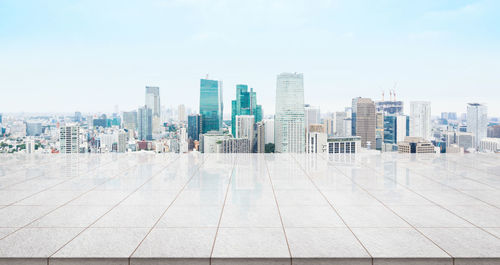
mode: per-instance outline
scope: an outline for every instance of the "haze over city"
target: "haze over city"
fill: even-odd
[[[225,1],[184,1],[144,1],[136,2],[114,1],[0,1],[0,88],[2,95],[2,112],[112,112],[117,104],[121,110],[132,110],[143,104],[144,85],[159,86],[163,105],[176,107],[180,103],[197,111],[199,103],[199,79],[207,77],[223,81],[225,118],[229,117],[231,100],[235,97],[235,85],[242,83],[254,88],[266,115],[275,113],[276,75],[282,72],[304,72],[305,102],[320,107],[322,112],[342,110],[357,95],[380,100],[383,89],[388,99],[390,89],[395,89],[398,99],[405,101],[407,113],[410,100],[431,100],[433,116],[445,111],[465,113],[467,102],[478,102],[487,104],[489,116],[500,116],[500,74],[500,33],[498,13],[500,3],[496,1]]]

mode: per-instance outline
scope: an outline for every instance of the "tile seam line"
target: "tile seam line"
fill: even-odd
[[[480,226],[468,220],[442,205],[429,199],[416,191],[410,188],[400,184],[392,180],[394,183],[398,185],[424,199],[441,208],[462,220],[483,231],[498,239],[500,239],[498,236],[492,233]],[[428,179],[439,184],[443,184],[425,176],[413,171],[414,172],[419,175],[423,176],[423,177]],[[378,175],[382,175],[379,171],[374,168],[361,164],[366,167],[373,169]],[[471,196],[469,196],[475,199],[477,199],[475,197]],[[404,167],[410,170],[412,169],[406,167]],[[484,203],[483,201],[478,199],[480,201]],[[497,208],[499,207],[494,207]],[[424,227],[419,227],[422,228]]]
[[[137,188],[130,193],[121,200],[107,211],[78,233],[68,241],[65,243],[54,252],[50,255],[48,256],[49,262],[53,255],[54,255],[84,232],[93,225],[97,222],[103,217],[118,206],[122,202],[128,198],[134,193],[141,188],[156,176],[160,173],[167,167],[171,164],[175,162],[178,158],[176,158],[169,162],[168,163],[165,167],[152,176]],[[101,185],[115,178],[110,178],[109,180],[95,187],[96,188]],[[134,167],[138,167],[140,165],[138,164],[135,165],[128,168]]]
[[[79,175],[64,180],[46,188],[32,194],[2,207],[0,207],[0,210],[6,208],[22,201],[28,199],[46,191],[47,191],[64,183],[74,179],[80,177],[90,174],[94,171],[106,166],[117,161],[111,161],[101,165],[90,169],[90,172],[86,172],[82,174],[77,174]],[[37,176],[39,177],[32,178],[35,179],[42,176]],[[21,182],[18,184],[20,184],[25,182]]]
[[[357,186],[366,192],[373,198],[378,201],[387,209],[397,216],[402,220],[405,222],[412,228],[440,249],[445,253],[452,259],[453,257],[450,253],[436,243],[405,219],[403,218],[398,214],[391,208],[389,207],[383,202],[377,198],[366,189],[363,187],[346,175],[339,169],[335,166],[331,165],[344,176],[348,179],[352,181]],[[362,163],[360,162],[361,165],[367,167]],[[380,175],[377,170],[376,173]],[[398,185],[400,184],[395,183]]]
[[[266,171],[268,176],[269,182],[270,180],[271,187],[278,212],[280,220],[282,226],[282,230],[284,234],[285,239],[290,258],[290,263],[291,265],[293,264],[293,260],[289,243],[288,237],[286,233],[286,228],[285,230],[283,219],[281,213],[281,209],[280,211],[279,205],[272,180],[267,161],[264,156],[264,158],[263,159],[266,166]]]
[[[221,211],[221,214],[220,214],[218,223],[214,238],[212,245],[210,254],[209,259],[209,265],[213,264],[212,263],[213,253],[215,247],[216,241],[220,227],[220,225],[222,218],[225,206],[227,199],[228,192],[230,187],[230,185],[234,176],[236,166],[238,158],[238,156],[234,156],[233,166],[231,172],[226,190],[225,194],[224,201]]]
[[[4,187],[0,188],[0,190],[3,190],[11,186],[12,186],[23,183],[24,182],[41,177],[42,176],[38,176],[31,178],[15,183],[12,184]],[[40,164],[44,166],[51,163],[54,161],[48,161],[42,164]],[[13,171],[15,172],[10,172],[12,173],[16,173],[20,172],[26,169],[21,169],[17,170]],[[37,165],[33,167],[38,167],[41,165]],[[87,156],[86,159],[87,160],[89,160]],[[31,169],[31,168],[32,167],[28,168]],[[9,166],[8,164],[7,166]]]
[[[157,220],[153,225],[148,231],[144,237],[139,243],[137,246],[129,256],[127,259],[128,260],[128,264],[130,265],[132,256],[134,255],[137,250],[142,244],[159,222],[164,216],[173,203],[174,203],[181,193],[189,183],[199,171],[199,170],[205,163],[209,158],[209,157],[205,158],[204,158],[200,164],[186,182],[181,188],[176,195],[172,201],[163,212]]]
[[[2,240],[18,231],[27,227],[37,221],[41,219],[51,213],[65,206],[71,202],[90,192],[95,189],[99,186],[115,178],[113,177],[108,180],[95,186],[79,195],[76,197],[68,201],[45,213],[41,216],[33,220],[27,224],[21,227],[18,227],[13,231],[0,238],[0,240]],[[135,166],[131,166],[126,169],[128,169],[133,167]]]
[[[484,185],[493,189],[497,191],[500,190],[500,189],[491,185],[487,183],[483,183],[482,181],[468,177],[464,176],[462,176],[456,175],[458,174],[454,172],[449,169],[444,165],[440,165],[440,169],[446,171],[455,176],[458,176],[465,179]],[[469,167],[465,165],[462,166],[478,171],[483,171],[483,170],[471,167]],[[455,161],[445,160],[445,162],[449,162],[462,165]],[[427,162],[426,165],[433,166],[433,163],[430,161],[425,161]],[[488,175],[499,177],[497,175],[486,172],[484,172]]]
[[[316,184],[305,170],[298,160],[293,156],[292,156],[301,169],[314,186],[315,188],[327,202],[348,229],[358,242],[363,248],[370,257],[372,265],[373,265],[374,261],[374,257],[373,256],[368,250],[351,228],[340,214],[338,211],[319,188],[318,188],[317,184]],[[323,159],[322,155],[320,157]]]

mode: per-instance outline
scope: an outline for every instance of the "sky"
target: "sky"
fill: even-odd
[[[160,86],[162,106],[173,107],[183,103],[197,112],[199,104],[199,79],[207,77],[223,81],[225,116],[230,116],[230,101],[235,98],[235,84],[247,84],[257,92],[257,102],[263,105],[265,115],[274,113],[277,74],[284,72],[299,72],[304,74],[305,102],[320,107],[322,112],[342,110],[351,104],[351,98],[360,96],[380,100],[384,89],[387,100],[390,89],[395,89],[398,100],[404,100],[407,114],[410,101],[431,100],[433,115],[446,111],[465,112],[467,102],[487,103],[490,116],[500,116],[500,0],[419,0],[237,0],[149,0],[139,1],[117,0],[66,0],[34,1],[0,0],[0,113],[25,112],[112,112],[117,104],[120,111],[132,110],[144,104],[145,85]]]

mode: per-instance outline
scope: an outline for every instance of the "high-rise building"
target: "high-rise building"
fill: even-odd
[[[356,124],[355,128],[356,132],[356,136],[361,136],[361,146],[366,148],[375,149],[376,147],[376,120],[375,104],[371,99],[367,98],[356,98],[356,104],[353,104],[353,117],[356,112]],[[354,112],[354,106],[356,107]]]
[[[336,123],[335,114],[332,114],[332,117],[328,117],[323,119],[323,125],[325,129],[326,134],[329,136],[334,136],[336,131]]]
[[[248,92],[248,86],[244,84],[237,84],[236,87],[236,99],[232,101],[231,126],[232,134],[236,136],[235,126],[236,128],[236,116],[241,115],[253,115],[255,122],[260,122],[262,119],[262,106],[257,104],[256,96],[256,92],[254,92],[252,87]]]
[[[277,76],[276,101],[275,124],[275,151],[278,153],[286,153],[290,152],[295,153],[301,153],[305,152],[305,134],[304,101],[304,91],[303,74],[295,73],[282,73]]]
[[[60,153],[68,154],[71,153],[79,153],[80,139],[80,130],[79,126],[75,125],[67,125],[65,126],[61,126],[60,129],[59,142],[60,140]]]
[[[469,103],[467,107],[467,132],[471,132],[473,134],[474,138],[473,148],[478,148],[479,144],[482,139],[487,137],[487,129],[488,123],[487,112],[487,108],[485,105],[477,103]]]
[[[187,121],[186,114],[186,110],[185,105],[181,104],[178,107],[178,121],[181,122],[185,122]]]
[[[266,142],[265,141],[266,133],[265,129],[266,129],[264,122],[265,121],[261,121],[256,124],[257,130],[257,134],[256,139],[257,143],[256,152],[259,153],[264,153],[265,151],[265,146]]]
[[[79,111],[75,112],[74,121],[74,122],[78,122],[77,123],[82,121],[82,116],[81,112],[77,112]]]
[[[272,143],[274,143],[275,139],[274,128],[275,130],[274,119],[264,119],[263,122],[264,122],[265,132],[265,144]]]
[[[152,112],[152,132],[155,133],[160,133],[161,115],[160,117],[161,112],[160,97],[159,87],[146,86],[145,103],[145,104]]]
[[[202,122],[201,115],[199,114],[193,114],[188,116],[188,139],[193,140],[199,141],[201,132],[202,132],[202,125],[201,120]]]
[[[126,152],[127,151],[128,135],[127,133],[122,130],[121,129],[118,133],[117,138],[117,152],[122,153]]]
[[[487,137],[494,138],[500,138],[500,125],[495,125],[487,128]]]
[[[376,115],[376,148],[377,150],[381,150],[384,139],[384,114],[381,112],[377,112]]]
[[[0,112],[0,124],[2,124],[2,114]]]
[[[410,136],[415,137],[420,137],[426,140],[430,140],[431,138],[432,127],[431,126],[431,103],[424,101],[414,101],[410,103]]]
[[[138,109],[138,123],[137,121],[138,127],[138,139],[141,140],[152,140],[152,125],[153,127],[152,120],[153,116],[152,114],[152,110],[146,106],[143,107]]]
[[[404,115],[390,115],[384,117],[384,143],[396,145],[399,141],[400,142],[404,141],[405,137],[409,136],[409,117]]]
[[[210,131],[218,131],[222,129],[223,111],[223,107],[222,82],[216,80],[200,79],[200,112],[202,119],[202,133],[206,133]]]
[[[25,140],[25,147],[26,153],[31,154],[35,152],[36,147],[35,140],[31,139],[30,140],[29,138]]]
[[[385,115],[402,115],[403,113],[404,104],[403,101],[390,100],[388,101],[377,101],[376,104],[376,111],[379,112],[383,113]]]
[[[255,117],[252,115],[237,115],[236,118],[236,124],[235,122],[236,127],[235,129],[236,135],[233,136],[236,138],[245,138],[250,140],[250,145],[252,148],[254,141],[254,133]]]
[[[337,136],[349,136],[351,135],[347,135],[345,131],[345,125],[344,127],[345,120],[347,117],[347,113],[345,112],[335,112],[335,130],[334,135]]]
[[[42,124],[39,122],[27,122],[26,125],[26,135],[29,136],[40,136],[42,133]]]
[[[221,152],[224,153],[250,153],[251,151],[251,143],[250,139],[246,138],[228,138],[230,139],[226,139],[222,140],[221,147]]]
[[[352,99],[351,117],[351,135],[357,135],[356,132],[356,128],[357,110],[357,106],[358,100],[362,97],[357,97]]]
[[[310,125],[313,124],[320,124],[320,108],[315,106],[312,106],[308,104],[305,104],[304,106],[305,120],[306,131],[308,130]]]
[[[131,131],[135,131],[137,127],[137,111],[132,111],[128,112],[123,112],[123,119],[122,124],[123,128],[128,130]]]

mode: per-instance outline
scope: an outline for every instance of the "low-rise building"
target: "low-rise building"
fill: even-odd
[[[345,153],[357,153],[360,151],[361,147],[361,137],[359,136],[351,136],[347,137],[331,137],[327,139],[328,147],[328,153],[332,154]]]
[[[421,137],[407,137],[406,136],[405,141],[401,142],[398,143],[398,152],[401,153],[436,153],[436,147],[429,141]]]

